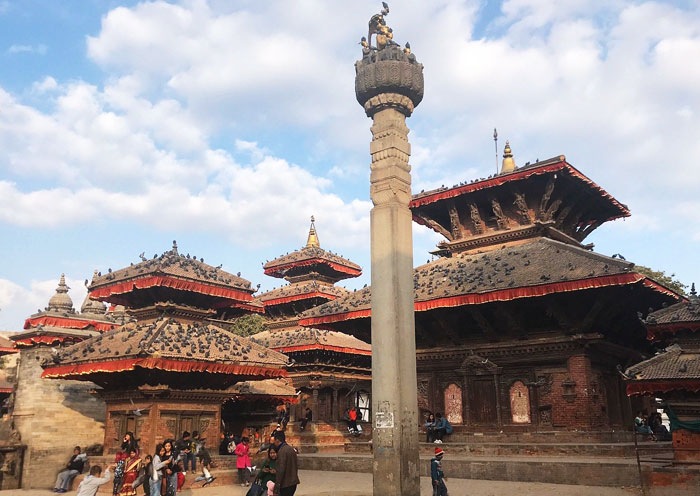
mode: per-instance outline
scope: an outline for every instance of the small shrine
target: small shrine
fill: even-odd
[[[266,330],[254,335],[252,339],[265,346],[288,355],[294,361],[288,370],[293,386],[300,391],[298,404],[292,408],[292,415],[301,419],[307,407],[312,409],[314,421],[336,422],[342,419],[344,410],[360,402],[367,411],[371,386],[371,346],[351,335],[333,331],[299,327],[299,315],[306,310],[348,295],[350,291],[334,285],[342,279],[360,276],[361,268],[353,262],[321,248],[313,216],[306,245],[301,249],[282,256],[265,264],[264,269],[266,275],[285,279],[289,284],[258,295],[256,299],[262,304],[269,319],[265,324]]]
[[[123,306],[134,321],[59,351],[44,364],[43,378],[89,381],[101,387],[98,393],[106,404],[104,454],[115,452],[126,431],[134,432],[144,450],[151,453],[157,444],[167,438],[177,438],[185,431],[199,431],[206,439],[218,439],[221,426],[221,404],[231,397],[230,387],[241,381],[286,377],[287,357],[213,324],[208,320],[259,310],[253,302],[251,283],[191,255],[180,254],[174,242],[173,249],[147,260],[142,253],[140,262],[93,278],[90,288],[92,299]]]

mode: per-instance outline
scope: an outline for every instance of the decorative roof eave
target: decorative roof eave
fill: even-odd
[[[346,265],[342,265],[320,257],[311,258],[277,265],[272,265],[274,261],[269,263],[264,266],[264,273],[273,277],[278,276],[285,271],[298,267],[304,267],[319,264],[325,265],[341,273],[346,274],[352,277],[356,277],[362,274],[362,269]]]
[[[316,291],[314,292],[304,293],[300,294],[266,300],[261,298],[260,300],[265,307],[270,307],[284,304],[296,301],[309,299],[314,298],[323,298],[327,300],[334,300],[339,296],[328,293],[320,291]]]
[[[64,335],[38,335],[21,338],[15,340],[15,346],[19,348],[26,347],[32,347],[38,344],[51,345],[66,343],[74,344],[87,339],[87,337],[83,337]]]
[[[79,318],[65,317],[46,315],[31,316],[25,320],[24,329],[29,329],[33,327],[44,326],[51,326],[69,329],[85,329],[92,327],[99,331],[105,332],[119,326],[119,323],[90,319],[88,320]]]
[[[550,294],[583,290],[611,286],[626,285],[640,283],[653,290],[674,298],[679,299],[679,295],[638,273],[627,273],[561,282],[537,285],[479,293],[475,293],[424,300],[415,301],[414,308],[416,312],[425,311],[435,309],[480,304],[499,301],[508,301],[521,298],[538,297]],[[324,324],[371,317],[371,309],[361,309],[353,311],[317,317],[301,318],[298,324],[305,327],[319,327],[323,328]]]
[[[523,180],[532,176],[555,172],[565,169],[574,177],[590,186],[597,191],[605,198],[619,211],[619,215],[614,215],[606,219],[607,221],[632,215],[627,207],[571,165],[566,162],[565,156],[561,156],[541,162],[534,166],[519,169],[514,172],[500,175],[487,179],[449,189],[415,195],[409,205],[412,209],[445,199],[458,197],[464,194],[501,185],[509,182]],[[422,224],[420,219],[414,216],[414,221]]]
[[[265,313],[264,306],[258,302],[254,301],[247,302],[243,303],[236,303],[232,304],[228,301],[217,304],[213,304],[213,308],[219,309],[235,308],[257,313],[263,314]]]
[[[642,380],[629,380],[626,385],[626,392],[628,396],[651,394],[664,393],[672,391],[681,391],[696,392],[700,391],[700,378],[694,379],[678,379],[650,380],[646,381]]]
[[[0,356],[6,354],[16,353],[20,351],[19,350],[13,347],[0,347]]]
[[[91,289],[91,297],[96,300],[105,301],[116,304],[128,305],[128,300],[120,295],[132,292],[135,289],[145,289],[160,286],[214,296],[238,302],[249,302],[253,301],[252,290],[248,291],[241,289],[233,289],[229,287],[182,278],[170,275],[158,274],[135,278],[108,285],[104,285]]]
[[[371,356],[371,350],[363,350],[347,347],[341,347],[329,345],[312,344],[310,345],[304,345],[281,347],[271,347],[271,349],[284,353],[288,353],[306,351],[314,351],[316,350],[329,351],[354,355],[364,355]]]
[[[287,377],[289,373],[283,368],[275,368],[249,365],[227,364],[213,362],[193,361],[149,357],[147,358],[129,358],[114,360],[66,365],[52,366],[45,367],[41,378],[67,378],[81,380],[89,380],[87,376],[97,373],[115,373],[135,370],[136,368],[155,369],[171,372],[202,372],[245,376],[263,379],[283,377]]]
[[[653,325],[647,324],[647,339],[652,341],[660,339],[660,335],[669,333],[674,334],[683,331],[695,332],[700,331],[700,322],[696,321],[691,322],[678,322]]]
[[[251,393],[245,393],[243,394],[236,394],[232,395],[230,399],[233,399],[237,401],[257,401],[259,400],[271,402],[281,402],[291,404],[299,404],[299,399],[298,395],[261,394]]]

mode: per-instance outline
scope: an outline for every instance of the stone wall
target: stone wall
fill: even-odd
[[[23,475],[23,487],[28,488],[53,487],[57,473],[63,468],[71,456],[74,446],[79,445],[84,448],[91,445],[104,443],[104,431],[105,406],[103,401],[88,391],[96,387],[89,382],[48,379],[41,379],[41,361],[51,355],[51,348],[40,346],[21,351],[18,366],[18,380],[16,386],[13,417],[15,427],[20,433],[22,443],[28,446],[25,456]]]

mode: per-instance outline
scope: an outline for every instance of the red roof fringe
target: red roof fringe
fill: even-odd
[[[356,276],[359,276],[363,271],[338,264],[321,258],[312,258],[310,259],[304,260],[278,265],[269,267],[264,270],[264,274],[272,276],[280,271],[296,267],[302,267],[317,264],[324,264],[340,272]]]
[[[285,403],[294,404],[299,404],[299,399],[297,395],[292,395],[286,396],[278,395],[256,394],[236,394],[231,396],[237,400],[257,400],[280,401]]]
[[[0,352],[13,353],[15,353],[19,351],[15,348],[9,347],[0,347]]]
[[[0,393],[11,393],[15,390],[12,388],[0,388]]]
[[[74,329],[85,329],[89,327],[93,327],[97,330],[105,332],[121,325],[116,323],[111,323],[99,322],[92,320],[87,320],[49,316],[41,316],[39,317],[30,317],[25,320],[24,329],[28,329],[32,327],[37,327],[40,325],[46,325],[63,328]]]
[[[225,301],[212,305],[212,308],[219,309],[234,308],[238,308],[254,312],[260,313],[264,313],[264,309],[262,306],[245,303],[232,303],[229,301]]]
[[[150,358],[128,358],[111,361],[66,365],[51,367],[45,369],[42,374],[42,378],[64,378],[75,377],[103,372],[116,372],[133,371],[136,367],[148,369],[157,369],[174,372],[200,372],[217,373],[265,378],[287,377],[288,373],[285,369],[243,365],[226,364],[211,362],[198,362],[149,357]]]
[[[338,296],[318,291],[310,293],[300,294],[286,297],[282,297],[268,300],[261,300],[264,306],[273,306],[291,302],[306,299],[318,297],[325,298],[329,300],[337,299]]]
[[[678,299],[678,295],[637,273],[627,273],[570,281],[546,284],[481,293],[476,293],[414,302],[414,311],[423,311],[440,308],[479,304],[498,301],[507,301],[520,298],[544,296],[549,294],[583,290],[608,286],[634,284],[644,280],[644,286],[672,296]],[[299,324],[306,327],[312,327],[335,322],[367,317],[371,317],[371,309],[348,312],[318,317],[300,319]]]
[[[534,175],[539,175],[560,170],[565,169],[573,176],[581,180],[594,188],[617,207],[621,211],[620,215],[612,216],[606,220],[612,220],[617,218],[630,216],[629,210],[603,189],[569,164],[563,160],[559,162],[539,167],[530,168],[513,173],[494,177],[493,178],[438,192],[418,198],[412,200],[409,206],[413,208],[429,204],[444,199],[457,197],[467,193],[500,185],[511,181],[515,181],[525,179]],[[414,220],[420,223],[420,220],[414,217]]]
[[[639,381],[629,382],[626,385],[626,391],[628,396],[647,394],[652,394],[677,390],[682,390],[694,392],[700,391],[700,380],[694,379],[676,379],[672,380]]]
[[[660,335],[668,333],[674,334],[680,331],[687,330],[695,332],[700,330],[700,322],[680,322],[682,323],[662,324],[647,327],[647,339],[652,341],[658,339]]]
[[[278,351],[285,353],[300,351],[315,350],[320,350],[331,351],[350,354],[366,355],[371,356],[371,350],[362,350],[351,348],[317,344],[315,345],[304,345],[276,348],[272,348]]]
[[[131,292],[135,289],[144,289],[158,286],[162,286],[180,290],[189,291],[229,299],[238,302],[245,302],[252,301],[252,295],[246,292],[199,282],[184,280],[171,276],[149,276],[94,289],[91,293],[91,298],[118,304],[128,305],[128,299],[115,296]]]
[[[37,344],[45,344],[50,345],[58,343],[68,342],[75,343],[79,342],[87,338],[77,338],[69,336],[35,336],[33,337],[23,338],[15,341],[15,345],[19,347],[23,346],[28,347],[33,346]]]

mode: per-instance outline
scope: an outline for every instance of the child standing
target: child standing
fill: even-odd
[[[249,440],[247,437],[243,437],[240,444],[237,445],[234,453],[237,455],[236,465],[238,470],[238,480],[241,486],[247,486],[250,484],[248,480],[249,467],[251,467],[251,462],[249,454]]]
[[[444,452],[441,448],[437,447],[435,449],[435,457],[431,459],[430,465],[431,469],[431,479],[433,490],[433,496],[447,496],[448,494],[445,483],[445,479],[441,464],[441,462]]]

